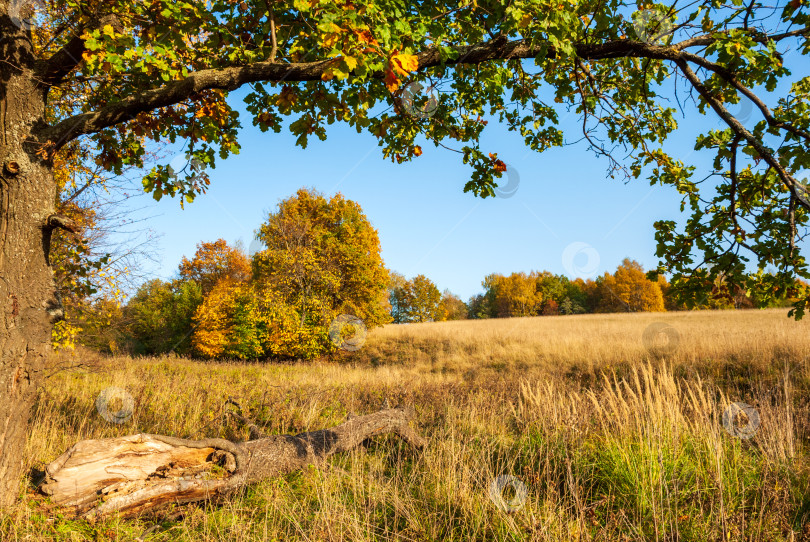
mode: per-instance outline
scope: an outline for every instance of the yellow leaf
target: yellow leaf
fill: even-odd
[[[358,63],[356,58],[348,56],[347,56],[343,58],[343,60],[347,67],[349,71],[351,71],[355,69]]]
[[[417,70],[419,66],[418,58],[414,55],[402,54],[398,54],[391,57],[391,64],[395,71],[400,72],[403,76],[407,76],[409,73]]]
[[[339,40],[340,36],[339,34],[329,34],[324,38],[323,43],[325,47],[330,48],[337,44],[338,40]]]

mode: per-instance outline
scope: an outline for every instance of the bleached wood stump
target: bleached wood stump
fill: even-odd
[[[330,455],[352,449],[374,434],[394,433],[416,448],[422,448],[426,441],[408,425],[414,415],[412,408],[395,408],[352,418],[336,427],[294,435],[279,435],[236,443],[221,439],[188,440],[158,435],[142,434],[114,438],[80,441],[46,467],[46,477],[40,489],[57,505],[70,508],[87,518],[95,518],[115,513],[132,516],[155,511],[168,505],[218,499],[246,484],[277,477],[313,464],[318,465]]]

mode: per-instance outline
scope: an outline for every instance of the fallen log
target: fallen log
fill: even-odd
[[[114,438],[79,441],[45,468],[45,482],[39,487],[55,505],[66,507],[87,518],[97,518],[115,513],[128,517],[157,511],[170,505],[207,500],[215,501],[244,485],[280,476],[313,464],[317,466],[333,454],[351,450],[373,435],[394,433],[414,447],[422,448],[426,441],[408,425],[414,416],[413,409],[399,407],[352,418],[332,428],[292,435],[278,435],[236,443],[222,439],[190,440],[151,434],[140,434]]]

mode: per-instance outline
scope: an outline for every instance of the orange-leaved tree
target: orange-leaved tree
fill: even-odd
[[[192,280],[198,283],[204,296],[210,293],[218,282],[226,278],[237,282],[250,280],[251,274],[250,262],[244,252],[237,248],[229,246],[225,240],[219,239],[214,242],[202,242],[198,244],[194,257],[190,260],[185,257],[182,258],[179,268],[180,277],[185,280]]]

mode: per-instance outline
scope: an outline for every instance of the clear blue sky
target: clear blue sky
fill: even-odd
[[[584,277],[614,270],[624,257],[635,258],[648,269],[656,264],[653,222],[660,219],[686,219],[678,212],[680,197],[672,187],[651,186],[643,178],[627,183],[606,178],[607,160],[595,157],[582,143],[537,154],[526,149],[519,136],[490,121],[482,148],[497,153],[519,176],[519,187],[511,198],[477,198],[462,191],[471,171],[462,163],[459,154],[422,142],[423,155],[411,163],[397,165],[383,159],[375,138],[341,125],[331,125],[327,142],[313,139],[306,150],[299,149],[285,129],[281,134],[261,133],[245,114],[240,141],[243,150],[209,172],[212,181],[208,192],[181,211],[178,200],[165,198],[159,203],[149,200],[147,212],[155,217],[148,224],[159,234],[156,277],[172,278],[183,255],[192,255],[198,242],[223,238],[230,242],[241,240],[248,248],[255,230],[277,203],[302,187],[313,187],[329,195],[338,192],[359,203],[379,233],[385,265],[409,277],[421,273],[465,299],[482,290],[481,282],[488,273],[539,270]],[[708,156],[692,152],[696,129],[718,124],[716,117],[701,117],[690,104],[684,109],[694,117],[678,119],[683,127],[671,138],[668,149],[674,156],[706,170]],[[578,122],[573,114],[562,122],[569,142],[579,139]],[[241,110],[242,92],[232,94],[231,102]]]

